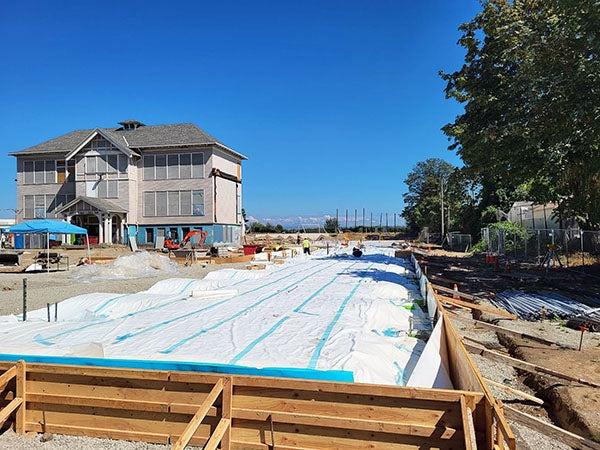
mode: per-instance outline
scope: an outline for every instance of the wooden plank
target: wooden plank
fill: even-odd
[[[433,426],[417,423],[416,419],[413,423],[402,423],[395,421],[379,421],[351,418],[289,412],[281,413],[282,412],[273,413],[269,410],[238,408],[233,408],[233,418],[261,421],[265,422],[271,417],[274,422],[318,426],[322,427],[371,431],[377,431],[410,436],[435,437],[441,439],[451,439],[455,437],[457,430],[443,424],[439,426]]]
[[[431,285],[433,289],[450,294],[457,295],[462,298],[469,300],[472,302],[478,301],[481,299],[480,298],[471,294],[466,293],[462,292],[436,284],[431,283]]]
[[[533,402],[540,405],[544,405],[544,401],[534,396],[501,383],[485,378],[485,380],[487,383],[492,385],[499,389],[503,390],[506,392],[511,393],[517,396]]]
[[[167,371],[150,370],[130,369],[110,368],[68,365],[28,363],[28,372],[66,375],[76,375],[88,377],[113,378],[118,378],[146,380],[161,380],[165,381],[169,380],[171,372]]]
[[[213,433],[205,445],[204,450],[216,450],[223,437],[228,430],[230,430],[231,423],[231,419],[227,418],[222,418],[219,422]],[[220,447],[224,450],[229,450],[229,447]]]
[[[26,412],[26,365],[25,361],[21,360],[17,362],[16,369],[16,396],[22,400],[16,412],[15,423],[15,429],[18,434],[24,434],[25,430]]]
[[[470,323],[472,325],[478,326],[484,328],[503,334],[519,338],[526,339],[550,346],[556,346],[560,344],[554,342],[532,335],[516,331],[503,327],[486,322],[461,316],[457,314],[452,314],[452,319]]]
[[[14,377],[16,376],[16,366],[12,366],[1,375],[0,376],[0,390],[4,389],[5,385]]]
[[[279,393],[270,391],[259,393],[248,391],[237,392],[237,386],[233,398],[233,408],[265,410],[275,413],[279,412],[286,413],[312,414],[321,416],[340,417],[411,424],[416,423],[427,425],[434,425],[443,420],[449,427],[459,427],[461,422],[458,402],[451,404],[447,403],[425,402],[414,400],[407,400],[394,404],[394,400],[384,399],[366,399],[349,397],[344,399],[319,395],[315,396],[304,395],[300,392],[285,393],[288,397],[273,396]]]
[[[510,418],[557,440],[574,448],[597,450],[600,450],[600,444],[541,420],[535,417],[520,411],[505,404],[506,415]]]
[[[202,422],[206,416],[209,410],[223,390],[224,383],[221,378],[215,385],[206,399],[202,404],[187,426],[182,434],[172,448],[174,450],[182,450],[187,446],[191,438],[195,433],[198,427]]]
[[[1,410],[0,411],[0,428],[8,418],[22,403],[22,399],[18,397],[10,401],[7,406],[6,406]]]
[[[464,344],[469,351],[475,353],[493,360],[499,361],[530,373],[549,375],[561,379],[585,385],[591,386],[596,388],[600,388],[600,384],[582,378],[578,378],[527,362],[511,357],[475,344],[465,342]]]
[[[476,438],[474,429],[471,409],[467,407],[466,401],[464,397],[461,397],[460,403],[462,420],[464,440],[465,442],[465,450],[477,450]]]
[[[27,397],[29,402],[44,404],[55,404],[79,406],[87,406],[100,408],[121,409],[135,411],[170,412],[170,403],[148,401],[130,400],[115,398],[93,397],[66,395],[48,394],[44,394],[28,392]]]
[[[368,396],[386,397],[398,399],[407,399],[430,400],[444,402],[459,402],[461,395],[470,396],[477,400],[482,398],[483,394],[478,392],[444,389],[421,388],[384,385],[377,385],[361,383],[345,383],[289,379],[266,377],[247,377],[233,376],[233,382],[236,389],[243,386],[259,388],[319,392],[345,394],[352,394]]]
[[[231,446],[231,422],[233,418],[233,382],[231,378],[225,379],[223,390],[221,410],[221,414],[222,418],[229,420],[229,425],[223,434],[221,441],[221,450],[230,450]]]
[[[447,297],[446,296],[438,295],[439,299],[443,302],[446,303],[463,308],[469,309],[473,309],[477,310],[512,320],[516,320],[519,318],[513,314],[501,309],[490,306],[477,304],[472,303],[460,300]]]

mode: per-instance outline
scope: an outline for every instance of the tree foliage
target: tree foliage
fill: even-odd
[[[404,196],[404,202],[405,206],[402,214],[410,231],[415,232],[425,227],[429,227],[431,231],[439,232],[441,229],[442,183],[444,192],[444,216],[447,231],[459,231],[472,232],[472,223],[477,222],[477,215],[474,208],[476,200],[473,185],[462,170],[443,160],[432,158],[418,163],[408,175],[405,181],[408,191]]]
[[[482,3],[482,10],[474,19],[460,26],[462,35],[458,43],[466,49],[465,62],[458,72],[441,74],[447,83],[446,95],[464,104],[464,113],[442,129],[452,141],[450,148],[456,150],[465,164],[465,173],[481,186],[480,199],[481,210],[492,204],[505,209],[514,200],[527,199],[542,203],[558,202],[560,213],[590,227],[600,227],[600,83],[600,2],[595,0],[489,0]]]
[[[339,224],[337,219],[335,218],[326,218],[324,225],[324,228],[326,232],[331,233],[336,233],[339,229]]]

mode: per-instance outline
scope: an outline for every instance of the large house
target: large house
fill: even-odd
[[[153,244],[161,235],[181,239],[188,231],[200,228],[208,232],[207,242],[240,242],[243,223],[241,209],[241,164],[246,157],[223,144],[193,124],[147,125],[135,120],[119,122],[120,127],[77,130],[11,154],[17,158],[17,221],[39,218],[56,218],[63,219],[87,229],[92,243],[126,243],[130,235],[135,235],[139,244]]]

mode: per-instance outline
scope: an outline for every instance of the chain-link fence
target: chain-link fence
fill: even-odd
[[[468,252],[472,245],[472,238],[470,234],[465,234],[457,232],[448,233],[447,238],[448,246],[451,251],[460,252]]]
[[[600,258],[600,231],[585,231],[578,229],[546,229],[528,230],[524,233],[511,233],[503,229],[489,228],[483,228],[481,233],[487,252],[515,259],[536,261],[540,263],[548,257],[550,253],[562,263],[567,265],[581,265],[596,263]]]

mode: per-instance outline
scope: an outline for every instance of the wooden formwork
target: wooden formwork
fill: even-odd
[[[485,443],[485,396],[478,392],[400,387],[244,376],[226,376],[188,372],[153,371],[43,364],[1,362],[0,368],[7,376],[3,387],[0,417],[13,418],[18,432],[45,432],[175,444],[175,448],[182,448],[187,443],[215,448],[220,441],[222,448],[251,449],[361,448],[384,449],[418,448],[426,445],[430,448],[475,448],[475,443]],[[19,373],[22,380],[15,383],[14,375]]]

